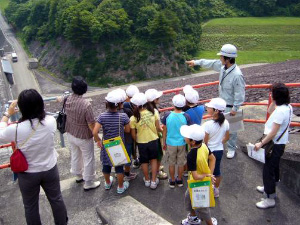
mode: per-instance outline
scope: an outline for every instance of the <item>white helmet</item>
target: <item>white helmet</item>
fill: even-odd
[[[232,58],[236,58],[237,56],[237,49],[234,45],[230,44],[227,44],[223,45],[219,53],[216,54],[219,55],[220,55]]]

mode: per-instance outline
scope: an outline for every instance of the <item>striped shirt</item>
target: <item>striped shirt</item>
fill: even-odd
[[[88,124],[92,124],[96,122],[94,116],[90,102],[85,99],[81,96],[74,94],[72,94],[72,95],[68,97],[66,103],[65,107],[65,111],[67,116],[66,127],[66,131],[77,138],[84,139],[89,139],[93,137],[92,131],[90,129],[88,125]]]
[[[100,114],[97,120],[98,123],[101,124],[103,132],[103,140],[105,140],[119,136],[121,136],[123,143],[125,143],[124,134],[124,126],[128,124],[129,124],[129,120],[128,116],[124,113],[114,112],[105,112],[101,114]],[[100,157],[103,165],[108,165],[112,166],[112,165],[108,156],[105,150],[102,150],[101,153]]]

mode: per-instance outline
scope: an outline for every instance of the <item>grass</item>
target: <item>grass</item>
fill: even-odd
[[[0,9],[2,14],[4,14],[4,9],[8,6],[9,2],[9,0],[0,0]]]
[[[239,64],[257,63],[261,62],[272,63],[279,62],[291,59],[300,59],[300,18],[292,17],[270,17],[266,18],[248,17],[246,18],[234,18],[216,19],[208,21],[207,23],[203,25],[203,32],[201,38],[201,46],[196,58],[217,58],[216,54],[224,43],[233,43],[238,49],[238,58],[237,60]]]

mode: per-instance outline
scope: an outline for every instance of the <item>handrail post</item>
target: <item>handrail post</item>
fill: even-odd
[[[269,94],[268,103],[266,117],[266,119],[267,121],[270,115],[268,112],[268,110],[272,102],[272,92],[270,88],[269,90]]]

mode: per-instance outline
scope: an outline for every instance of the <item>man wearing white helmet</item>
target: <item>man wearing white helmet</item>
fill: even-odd
[[[230,112],[230,116],[235,116],[239,108],[243,103],[245,99],[245,83],[243,75],[240,69],[235,62],[235,58],[237,57],[237,50],[235,46],[230,44],[226,44],[222,46],[221,51],[216,54],[220,56],[220,60],[209,60],[205,59],[186,61],[187,64],[191,67],[198,65],[205,68],[212,69],[220,73],[219,78],[219,97],[225,100],[227,105],[225,112]],[[233,158],[235,154],[237,138],[237,133],[232,133],[228,142],[227,143],[228,152],[227,153],[227,158]]]

